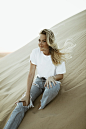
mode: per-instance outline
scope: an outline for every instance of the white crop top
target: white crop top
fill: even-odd
[[[47,78],[46,79],[51,76],[54,76],[54,72],[57,73],[55,75],[58,74],[62,74],[66,73],[65,61],[64,63],[63,61],[60,65],[56,66],[56,70],[55,71],[55,66],[52,62],[51,57],[51,55],[46,55],[42,53],[44,52],[40,51],[40,50],[39,46],[38,48],[33,49],[31,55],[30,53],[30,57],[31,63],[37,65],[37,75],[35,76],[43,77]],[[60,81],[57,82],[62,83]]]

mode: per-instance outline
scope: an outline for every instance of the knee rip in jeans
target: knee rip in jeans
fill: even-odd
[[[39,88],[39,85],[35,83],[32,84],[36,86]]]

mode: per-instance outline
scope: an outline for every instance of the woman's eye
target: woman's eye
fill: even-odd
[[[38,41],[40,42],[40,38]],[[45,42],[47,41],[42,41]]]

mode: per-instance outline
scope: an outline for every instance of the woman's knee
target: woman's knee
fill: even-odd
[[[55,87],[54,84],[51,82],[52,87],[51,88],[49,84],[49,89],[47,86],[45,90],[47,92],[45,93],[52,92],[58,92],[60,89],[60,84],[56,81]]]
[[[56,88],[56,90],[59,91],[60,89],[60,82],[59,84],[57,80],[56,82],[56,86],[55,84]]]
[[[41,101],[41,109],[43,109],[50,101],[56,97],[60,88],[60,84],[57,83],[55,86],[52,84],[52,89],[49,85],[50,88],[48,90],[48,87],[45,87],[45,88]]]

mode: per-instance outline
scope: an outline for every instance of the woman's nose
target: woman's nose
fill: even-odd
[[[42,42],[42,41],[40,41],[39,43],[41,46]]]

